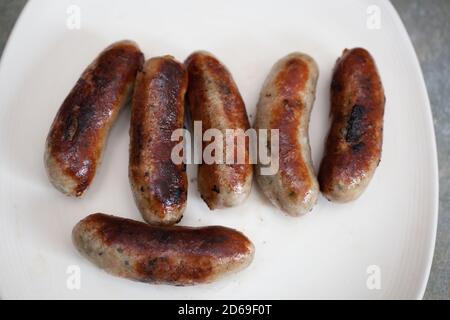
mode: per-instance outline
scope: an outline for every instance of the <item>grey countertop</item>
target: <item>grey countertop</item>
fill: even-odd
[[[437,143],[439,167],[439,220],[435,250],[432,268],[424,299],[450,299],[450,165],[450,103],[444,101],[450,100],[450,1],[446,0],[391,0],[399,13],[409,33],[421,64],[431,104]]]
[[[431,103],[437,142],[439,165],[440,192],[439,215],[439,221],[434,258],[430,277],[424,299],[450,299],[450,165],[450,104],[444,101],[450,101],[450,1],[446,0],[391,0],[399,13],[409,33],[421,64]],[[27,0],[0,0],[0,56],[3,50],[11,29]]]

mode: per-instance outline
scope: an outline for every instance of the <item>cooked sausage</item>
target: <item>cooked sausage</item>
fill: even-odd
[[[312,57],[302,53],[291,53],[277,62],[273,67],[264,83],[257,106],[257,112],[254,127],[258,129],[279,130],[279,170],[274,175],[261,175],[261,163],[257,164],[256,179],[263,192],[271,201],[275,205],[291,216],[299,216],[311,211],[317,201],[319,189],[317,181],[313,170],[308,133],[311,110],[315,99],[315,91],[318,78],[318,68]],[[271,144],[271,134],[267,134],[269,139],[268,148]]]
[[[143,55],[136,44],[132,41],[125,40],[113,44],[104,50],[96,59],[83,73],[74,87],[64,101],[57,114],[50,129],[46,142],[44,161],[50,181],[60,191],[70,196],[81,196],[91,183],[99,164],[109,131],[123,105],[127,102],[131,93],[137,71],[141,68],[143,61]]]
[[[134,280],[152,283],[162,283],[174,285],[190,285],[210,282],[222,275],[243,269],[251,263],[254,253],[254,247],[250,240],[241,233],[235,230],[219,226],[201,227],[197,228],[174,226],[154,226],[128,219],[116,217],[100,213],[95,213],[80,221],[74,228],[72,234],[73,241],[78,250],[92,262],[109,273]]]
[[[171,151],[178,141],[171,141],[171,136],[174,130],[183,128],[184,118],[184,98],[187,88],[188,77],[184,65],[178,62],[172,56],[165,56],[150,59],[146,62],[142,71],[138,74],[132,101],[131,115],[130,138],[129,178],[135,201],[146,222],[157,224],[172,224],[181,220],[186,205],[188,185],[185,164],[174,163],[171,159]]]
[[[222,63],[208,52],[200,51],[190,55],[185,63],[188,71],[189,81],[187,96],[191,119],[193,121],[201,121],[202,127],[202,135],[207,130],[213,128],[220,130],[224,138],[223,142],[224,150],[226,149],[226,129],[241,129],[245,132],[250,127],[244,103],[236,85],[230,73]],[[198,168],[198,187],[202,198],[210,209],[229,207],[235,206],[243,202],[248,196],[251,190],[253,168],[250,163],[249,148],[249,141],[246,137],[244,147],[238,149],[239,145],[235,139],[234,148],[235,162],[227,164],[225,155],[222,163],[207,164],[203,162]],[[237,159],[238,152],[243,155],[244,163],[239,163]],[[203,151],[208,143],[203,142]]]
[[[383,132],[383,122],[385,99],[383,87],[374,61],[369,52],[361,48],[356,48],[349,50],[344,50],[342,57],[338,60],[335,67],[331,85],[331,112],[332,122],[326,144],[324,155],[319,172],[319,183],[322,192],[327,199],[338,202],[348,202],[360,196],[370,181],[381,159]]]

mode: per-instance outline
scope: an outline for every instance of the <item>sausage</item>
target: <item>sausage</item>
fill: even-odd
[[[296,52],[288,55],[277,62],[272,68],[263,86],[257,106],[257,112],[254,127],[258,129],[279,130],[279,148],[278,152],[279,168],[275,174],[267,175],[261,174],[262,164],[258,162],[256,172],[256,179],[261,189],[273,204],[291,216],[299,216],[311,211],[317,201],[319,190],[318,183],[313,170],[309,140],[309,124],[311,112],[315,98],[315,91],[318,78],[318,68],[316,62],[308,55]],[[271,143],[272,131],[267,135]]]
[[[202,137],[206,130],[213,128],[220,130],[224,137],[223,144],[225,150],[227,129],[240,129],[245,132],[250,127],[244,103],[236,85],[229,71],[219,60],[209,53],[204,51],[199,51],[190,55],[185,62],[188,71],[189,81],[187,96],[191,121],[201,121],[202,127]],[[211,210],[215,209],[235,206],[243,202],[248,196],[251,190],[253,171],[249,153],[249,141],[246,136],[244,147],[238,149],[239,145],[236,141],[234,145],[234,155],[241,153],[244,160],[243,163],[238,163],[236,155],[235,162],[227,164],[225,155],[222,163],[207,164],[203,162],[199,165],[197,178],[199,190],[202,198]],[[204,141],[202,148],[204,150],[207,145]]]
[[[350,50],[345,49],[341,58],[337,61],[334,71],[331,86],[331,115],[332,121],[326,144],[325,150],[318,176],[320,187],[323,194],[328,200],[338,202],[347,202],[358,198],[368,185],[381,159],[383,132],[383,121],[385,101],[384,91],[378,71],[374,60],[368,51],[362,48],[355,48]]]
[[[172,224],[180,221],[186,206],[188,185],[185,164],[176,164],[171,159],[171,151],[178,141],[171,141],[171,136],[174,130],[183,128],[184,120],[184,99],[187,88],[188,77],[184,65],[180,63],[170,56],[151,58],[145,63],[142,71],[138,74],[132,101],[131,115],[130,138],[129,178],[135,201],[143,217],[148,223],[159,224]]]
[[[99,164],[110,128],[115,121],[120,110],[127,102],[131,93],[137,71],[141,68],[144,58],[136,43],[126,40],[113,44],[105,49],[86,69],[60,107],[52,124],[46,140],[44,160],[47,173],[52,184],[65,195],[80,197],[91,183]]]
[[[73,228],[72,239],[77,249],[93,263],[99,267],[114,275],[144,282],[177,285],[191,285],[210,282],[225,274],[241,270],[250,264],[254,255],[254,247],[250,240],[241,233],[235,230],[219,226],[199,227],[200,228],[173,226],[155,226],[128,219],[116,217],[100,213],[89,215]]]

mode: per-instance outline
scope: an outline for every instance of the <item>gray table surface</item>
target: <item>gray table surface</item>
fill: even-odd
[[[391,0],[399,13],[409,33],[421,64],[429,95],[432,109],[438,149],[440,190],[439,221],[434,258],[431,272],[424,299],[450,299],[450,165],[450,104],[444,101],[450,101],[450,0]],[[0,55],[17,18],[27,0],[0,0]]]

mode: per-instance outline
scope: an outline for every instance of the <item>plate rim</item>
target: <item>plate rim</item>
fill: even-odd
[[[390,12],[394,22],[402,36],[407,39],[408,50],[412,56],[412,60],[415,71],[419,76],[420,90],[425,99],[425,110],[426,117],[425,122],[432,141],[430,147],[432,151],[429,156],[430,158],[431,170],[430,179],[432,180],[433,190],[433,194],[429,197],[433,199],[432,217],[433,227],[430,235],[431,239],[429,239],[430,242],[427,259],[427,265],[425,273],[422,277],[421,285],[416,295],[416,300],[422,300],[427,287],[433,261],[436,241],[439,211],[439,174],[436,139],[431,106],[427,88],[420,63],[414,46],[407,30],[397,11],[390,0],[383,0],[386,7]]]

